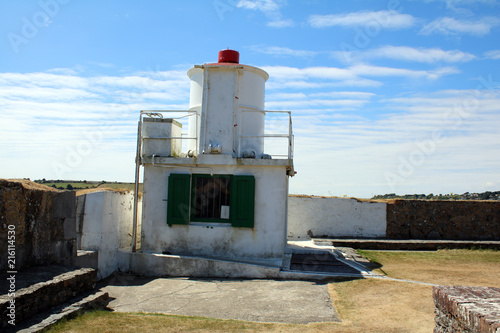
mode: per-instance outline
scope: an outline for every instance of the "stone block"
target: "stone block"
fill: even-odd
[[[61,218],[76,217],[76,195],[74,191],[63,191],[57,193],[55,197],[53,202],[52,213],[53,218]]]
[[[478,287],[450,286],[437,286],[433,288],[433,294],[436,315],[435,319],[436,325],[434,332],[467,332],[490,333],[497,333],[500,326],[500,288]]]

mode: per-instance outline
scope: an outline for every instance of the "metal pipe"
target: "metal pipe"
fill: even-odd
[[[136,155],[135,183],[134,197],[133,222],[133,230],[131,252],[136,252],[137,223],[138,219],[138,202],[139,182],[141,159],[141,151],[142,119],[142,111],[140,117],[138,124],[138,127]]]
[[[292,139],[293,135],[292,130],[292,123],[291,112],[288,113],[289,117],[289,141],[288,154],[288,158],[291,159],[292,159]]]
[[[213,176],[214,174],[213,169],[209,167],[198,167],[200,166],[193,167],[192,165],[180,164],[159,164],[155,163],[155,159],[156,155],[154,153],[152,156],[152,163],[153,167],[175,168],[180,167],[184,168],[188,168],[191,170],[190,171],[194,169],[198,170],[201,169],[206,169],[210,171],[210,175]]]

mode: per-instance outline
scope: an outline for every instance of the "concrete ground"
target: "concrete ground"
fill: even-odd
[[[122,274],[117,274],[104,281],[101,290],[108,292],[111,300],[108,307],[115,311],[124,312],[148,312],[227,319],[233,319],[262,322],[274,322],[304,324],[312,322],[340,322],[337,311],[333,308],[326,284],[306,281],[262,280],[206,279],[174,278],[153,278]]]

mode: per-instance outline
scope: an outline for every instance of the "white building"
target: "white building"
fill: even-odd
[[[142,111],[139,125],[137,178],[139,173],[139,165],[143,166],[144,180],[141,229],[137,231],[140,236],[142,255],[193,257],[261,264],[278,268],[282,266],[286,245],[287,229],[288,180],[294,175],[293,162],[293,140],[290,111],[266,111],[264,107],[265,82],[269,76],[265,71],[255,67],[240,64],[238,51],[224,50],[219,53],[219,62],[194,66],[187,73],[191,81],[190,110]],[[189,117],[187,132],[183,132],[181,123],[183,115]]]

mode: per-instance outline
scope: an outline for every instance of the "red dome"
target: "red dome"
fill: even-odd
[[[227,50],[223,50],[219,51],[218,56],[218,63],[234,63],[238,64],[239,62],[239,52],[234,50],[226,49]]]

